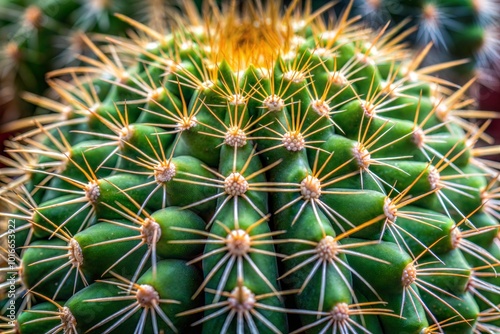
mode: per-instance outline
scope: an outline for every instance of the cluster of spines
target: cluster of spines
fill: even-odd
[[[451,64],[418,68],[428,48],[412,59],[394,39],[398,30],[376,33],[358,29],[346,12],[333,23],[323,23],[315,12],[296,17],[293,6],[280,17],[278,5],[257,3],[243,9],[250,13],[242,17],[234,1],[221,9],[210,3],[213,18],[200,19],[189,5],[187,17],[173,33],[164,35],[127,18],[144,36],[134,42],[114,39],[104,52],[87,40],[97,57],[85,68],[63,70],[53,73],[48,82],[60,96],[60,102],[37,97],[32,100],[56,113],[31,119],[34,129],[17,136],[9,145],[0,197],[12,209],[0,215],[17,219],[18,284],[24,300],[15,326],[22,332],[108,333],[134,327],[136,332],[226,331],[239,333],[294,332],[390,332],[402,328],[410,332],[478,332],[497,326],[499,296],[495,269],[498,263],[498,190],[496,166],[480,159],[483,154],[497,154],[499,148],[475,149],[476,141],[486,139],[483,130],[462,117],[491,117],[491,113],[464,109],[471,102],[464,98],[465,88],[452,92],[453,85],[428,75]],[[57,79],[58,75],[71,75],[71,84]]]

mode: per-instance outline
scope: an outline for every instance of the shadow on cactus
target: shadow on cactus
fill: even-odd
[[[471,119],[489,119],[497,114],[472,109],[466,92],[472,81],[461,88],[432,74],[457,62],[421,66],[429,46],[414,54],[399,43],[407,33],[398,29],[375,31],[361,28],[349,15],[349,6],[340,16],[324,18],[329,5],[317,11],[296,1],[290,6],[256,1],[247,4],[206,2],[201,16],[191,1],[170,10],[175,13],[169,31],[157,31],[122,15],[117,16],[136,30],[130,39],[109,38],[107,44],[99,47],[87,40],[96,57],[84,67],[64,68],[48,75],[48,83],[60,98],[30,96],[30,101],[53,111],[47,116],[37,116],[8,125],[22,130],[8,142],[1,177],[0,198],[7,208],[0,215],[8,224],[2,234],[5,283],[1,284],[2,330],[6,333],[413,333],[490,333],[500,331],[500,293],[497,267],[500,262],[498,165],[486,157],[500,153],[484,132],[490,122],[474,123]]]

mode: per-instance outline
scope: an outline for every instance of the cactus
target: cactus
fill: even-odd
[[[53,113],[20,121],[14,128],[26,128],[6,143],[5,167],[0,170],[0,196],[5,208],[0,215],[6,221],[1,255],[5,259],[1,327],[7,333],[351,333],[498,333],[500,294],[497,266],[500,262],[498,165],[486,158],[500,152],[484,132],[495,113],[473,109],[467,94],[473,79],[461,87],[432,75],[455,62],[421,66],[430,46],[415,54],[399,43],[409,34],[399,27],[377,31],[362,28],[349,18],[350,5],[339,17],[323,17],[331,4],[316,11],[296,1],[284,9],[282,3],[254,1],[247,3],[206,1],[200,15],[190,0],[167,10],[173,18],[169,32],[158,31],[120,14],[116,17],[137,30],[130,39],[110,38],[104,47],[85,39],[96,58],[88,58],[88,66],[60,69],[47,77],[58,98],[36,97],[32,101]],[[486,119],[477,124],[470,119]]]
[[[500,15],[498,0],[389,0],[361,1],[355,0],[353,14],[362,16],[363,20],[373,27],[379,27],[385,25],[389,20],[393,24],[404,23],[408,27],[414,28],[408,39],[417,48],[432,42],[434,46],[428,56],[427,62],[431,63],[451,61],[465,61],[461,64],[440,74],[454,81],[464,83],[474,76],[478,78],[478,82],[492,88],[498,87],[499,78],[498,73],[498,63],[500,48],[498,41],[498,22]]]

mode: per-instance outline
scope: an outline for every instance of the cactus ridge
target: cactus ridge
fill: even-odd
[[[62,68],[47,75],[48,84],[59,97],[54,99],[27,94],[27,100],[51,112],[4,126],[18,132],[6,145],[7,157],[0,157],[0,198],[3,204],[0,217],[16,223],[1,233],[3,266],[0,271],[16,278],[0,284],[2,316],[0,326],[7,333],[275,333],[491,333],[499,331],[500,291],[496,268],[500,262],[498,165],[486,158],[500,153],[484,132],[495,113],[475,109],[467,93],[474,80],[460,86],[433,75],[457,65],[458,61],[423,66],[430,44],[414,54],[402,42],[413,30],[403,30],[404,24],[375,31],[361,27],[349,13],[352,3],[338,16],[324,17],[331,4],[313,12],[310,2],[296,1],[284,10],[282,3],[254,1],[249,3],[207,1],[199,14],[193,2],[180,3],[167,10],[172,19],[169,29],[154,29],[118,13],[117,18],[134,28],[129,38],[82,39],[95,56],[81,56],[87,66]],[[16,319],[8,317],[12,303]]]

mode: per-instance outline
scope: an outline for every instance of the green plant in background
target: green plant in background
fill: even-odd
[[[5,258],[1,326],[6,333],[327,333],[490,333],[499,331],[499,281],[497,274],[500,255],[498,236],[498,165],[484,158],[498,153],[499,147],[485,145],[488,121],[478,125],[467,119],[490,119],[497,114],[471,109],[472,100],[465,95],[473,80],[460,87],[431,75],[456,63],[420,66],[431,46],[415,55],[399,43],[409,34],[400,27],[376,32],[359,27],[349,16],[349,7],[341,16],[324,20],[322,14],[329,6],[313,12],[310,2],[283,7],[280,2],[225,3],[219,6],[209,0],[200,15],[192,1],[167,9],[172,19],[169,32],[158,31],[120,14],[116,17],[137,30],[131,39],[110,37],[102,46],[84,39],[95,56],[83,67],[68,67],[49,74],[48,82],[59,98],[38,97],[31,100],[52,113],[23,120],[17,127],[30,127],[7,143],[8,158],[2,158],[0,198],[8,208],[0,214],[7,221],[1,257]]]
[[[27,92],[39,95],[46,94],[48,87],[44,77],[48,72],[65,66],[77,66],[82,64],[76,56],[81,55],[93,56],[82,37],[83,33],[92,33],[96,42],[104,38],[98,34],[125,36],[127,25],[115,17],[114,13],[119,12],[145,23],[149,23],[157,26],[162,18],[155,13],[162,13],[162,1],[151,0],[141,3],[134,1],[118,1],[50,0],[1,0],[0,5],[0,107],[7,112],[1,120],[5,122],[23,116],[33,115],[33,105],[23,101],[23,93]]]
[[[353,15],[361,15],[363,21],[375,28],[380,28],[390,20],[394,25],[404,22],[406,27],[414,27],[414,31],[407,40],[418,48],[432,42],[433,48],[427,57],[427,64],[457,60],[467,60],[467,63],[450,69],[440,74],[456,82],[464,83],[473,77],[477,77],[479,83],[496,88],[498,84],[498,62],[500,55],[499,33],[500,3],[496,0],[368,0],[355,0]]]

